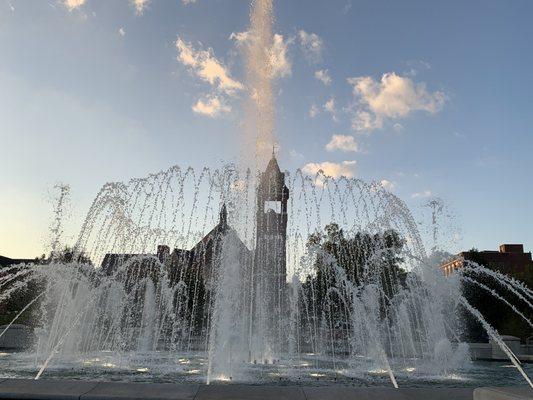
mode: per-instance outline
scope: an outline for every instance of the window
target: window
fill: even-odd
[[[273,210],[276,213],[281,215],[282,209],[281,201],[265,201],[264,207],[264,211],[266,214],[269,210]]]

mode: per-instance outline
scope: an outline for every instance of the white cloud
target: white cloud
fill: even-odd
[[[425,191],[413,193],[411,196],[411,198],[425,198],[433,196],[431,190],[423,190]]]
[[[288,47],[289,41],[284,41],[283,36],[278,34],[274,34],[272,47],[270,57],[272,68],[272,75],[274,78],[281,77],[285,77],[290,75],[292,70],[292,65],[288,57]]]
[[[289,39],[285,40],[283,35],[279,34],[274,34],[270,54],[271,74],[273,78],[282,78],[291,75],[292,71],[292,64],[289,57],[289,45],[292,43],[293,39]],[[242,46],[247,45],[251,42],[252,37],[249,31],[242,32],[232,32],[229,39],[234,40],[237,46]]]
[[[343,8],[342,13],[345,14],[346,14],[351,10],[352,6],[352,0],[348,0],[348,1]]]
[[[324,110],[331,113],[335,113],[335,100],[332,96],[324,105]]]
[[[84,5],[86,1],[87,0],[64,0],[64,2],[63,4],[67,7],[69,11],[71,11],[80,7]]]
[[[322,58],[322,54],[324,46],[321,38],[317,34],[313,33],[309,33],[301,29],[298,34],[302,50],[309,61],[314,62],[319,62]]]
[[[385,190],[390,191],[394,190],[396,186],[396,184],[386,179],[382,179],[380,182],[380,184]]]
[[[290,157],[297,159],[303,159],[304,157],[305,156],[301,153],[293,149],[289,152]]]
[[[196,113],[213,118],[217,117],[223,114],[231,112],[231,107],[224,104],[222,100],[218,97],[214,96],[210,96],[209,98],[203,99],[198,100],[196,104],[192,106],[192,110]]]
[[[137,15],[142,15],[147,8],[150,1],[151,0],[130,0],[134,7]]]
[[[316,104],[312,104],[309,111],[309,115],[311,118],[315,118],[319,113],[320,111]]]
[[[409,70],[405,74],[413,77],[419,74],[420,71],[429,70],[431,69],[431,65],[429,63],[422,60],[416,60],[412,61],[408,61],[406,64],[409,68]]]
[[[394,123],[393,128],[394,131],[398,133],[403,132],[404,128],[402,124],[398,123]]]
[[[326,151],[333,151],[338,150],[346,152],[358,152],[358,145],[355,141],[353,136],[345,135],[340,135],[334,134],[329,142],[326,146]]]
[[[330,85],[332,81],[332,80],[327,69],[325,70],[317,70],[315,73],[315,78],[319,80],[326,85]]]
[[[331,114],[333,121],[338,122],[335,98],[332,97],[325,103],[323,107],[325,111]]]
[[[246,43],[249,39],[250,38],[250,34],[247,30],[242,32],[232,32],[229,37],[229,40],[235,40],[235,41],[238,45],[242,45]]]
[[[197,2],[196,1],[196,0],[182,0],[182,3],[186,5],[192,4]]]
[[[122,37],[124,37],[126,33],[125,32],[124,28],[122,27],[120,27],[118,31],[119,35]]]
[[[243,89],[243,85],[239,82],[231,78],[227,69],[213,54],[213,50],[210,48],[206,50],[195,50],[190,43],[186,43],[179,37],[175,43],[179,53],[176,59],[191,70],[197,76],[223,92],[230,95],[235,93],[235,91]]]
[[[352,129],[356,131],[370,131],[382,128],[382,120],[375,117],[374,115],[367,111],[361,110],[356,110],[352,116]]]
[[[393,72],[384,74],[379,82],[368,76],[348,79],[348,83],[353,86],[353,92],[356,102],[352,117],[352,128],[357,131],[369,131],[382,128],[385,121],[404,118],[416,111],[425,111],[432,114],[441,110],[446,100],[446,95],[442,91],[429,92],[424,83],[416,83],[408,77],[402,77]]]
[[[302,167],[302,172],[313,177],[321,172],[326,176],[334,178],[338,178],[342,176],[349,178],[354,176],[356,171],[356,161],[344,161],[341,163],[337,163],[327,161],[320,163],[308,163]]]

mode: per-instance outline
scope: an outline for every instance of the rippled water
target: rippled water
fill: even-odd
[[[81,380],[171,383],[206,383],[207,359],[199,353],[187,353],[178,357],[172,352],[133,353],[119,357],[109,352],[99,352],[83,358],[73,358],[67,361],[62,358],[61,364],[50,365],[42,379],[68,379]],[[371,360],[335,360],[308,354],[297,360],[281,360],[274,365],[248,364],[241,368],[242,375],[237,377],[219,376],[212,382],[220,384],[243,383],[257,385],[308,385],[391,386],[386,370],[375,368]],[[394,370],[400,387],[463,387],[523,385],[523,379],[515,368],[507,362],[473,362],[467,367],[448,374],[432,374],[429,369],[413,361],[413,367],[403,367]],[[5,353],[0,353],[0,378],[33,378],[40,366],[36,361],[35,355],[27,353]],[[528,374],[533,375],[533,364],[526,364],[524,368]]]

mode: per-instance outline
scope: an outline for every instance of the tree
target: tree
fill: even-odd
[[[359,232],[351,236],[346,235],[343,229],[336,222],[326,225],[324,232],[317,232],[310,235],[307,242],[307,248],[316,253],[316,257],[313,270],[309,275],[303,285],[308,307],[312,309],[311,313],[315,319],[321,318],[326,306],[330,307],[328,313],[343,314],[343,301],[331,301],[331,293],[330,288],[340,288],[343,283],[338,279],[344,274],[347,281],[355,287],[374,284],[380,289],[381,309],[384,314],[398,287],[404,286],[407,274],[400,266],[403,261],[401,254],[405,242],[395,230],[388,230],[374,234]]]
[[[78,251],[72,247],[66,246],[60,251],[52,251],[48,259],[43,262],[48,263],[53,261],[63,263],[73,263],[93,265],[91,259],[82,251]]]

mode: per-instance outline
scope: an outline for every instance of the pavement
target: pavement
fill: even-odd
[[[283,399],[298,400],[449,400],[473,400],[474,388],[405,388],[395,389],[391,387],[371,387],[363,388],[357,387],[335,386],[310,387],[304,386],[260,386],[232,384],[228,385],[219,384],[215,385],[144,383],[98,382],[63,380],[56,380],[0,379],[0,400],[11,399],[52,400],[141,400],[239,400],[243,399],[260,400]],[[518,397],[518,399],[533,399],[533,392],[524,392],[528,397]],[[490,400],[497,399],[516,399],[513,397],[490,397]],[[476,400],[485,400],[485,397],[476,397]]]
[[[477,388],[475,389],[473,395],[473,400],[529,400],[533,399],[533,389],[528,386],[516,386],[518,387],[497,388],[499,387]]]

